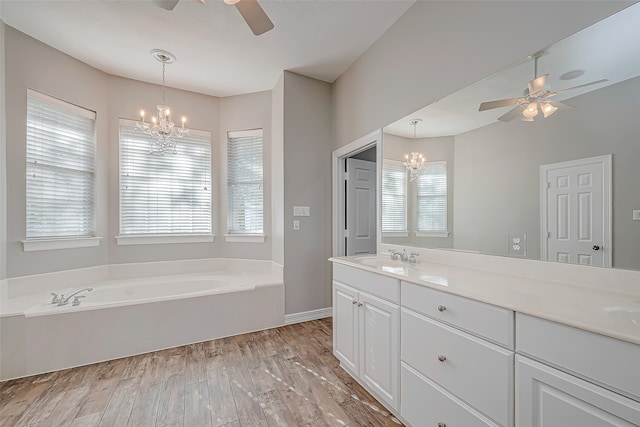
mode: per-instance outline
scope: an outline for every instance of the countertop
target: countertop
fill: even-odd
[[[596,333],[640,345],[640,286],[637,293],[628,294],[612,292],[606,288],[606,283],[599,289],[572,284],[547,281],[456,266],[426,262],[420,262],[414,265],[392,260],[387,256],[351,256],[329,258],[332,262],[346,265],[480,301]],[[362,261],[368,258],[382,265],[365,265]]]

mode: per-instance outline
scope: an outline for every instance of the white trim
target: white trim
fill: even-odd
[[[541,248],[541,261],[548,261],[548,241],[547,234],[548,230],[547,211],[547,175],[549,171],[554,169],[580,166],[592,164],[599,164],[602,168],[603,183],[602,181],[603,197],[603,240],[602,245],[605,249],[603,262],[605,267],[612,267],[613,246],[612,239],[613,232],[612,227],[612,196],[613,192],[612,183],[612,154],[593,157],[543,165],[540,166],[540,216],[541,226],[540,230]]]
[[[384,238],[385,237],[390,238],[405,237],[409,237],[409,232],[405,231],[401,232],[396,231],[394,232],[382,232]]]
[[[115,236],[118,245],[134,245],[157,244],[167,244],[190,243],[204,243],[213,242],[214,238],[214,234],[175,234],[171,235],[125,235]]]
[[[257,128],[255,129],[235,131],[227,131],[227,139],[230,138],[257,137],[263,138],[263,128]]]
[[[37,99],[42,102],[52,104],[60,108],[78,115],[91,120],[96,120],[96,112],[92,110],[59,99],[42,93],[29,88],[27,88],[27,96]]]
[[[263,234],[225,234],[225,241],[232,243],[264,243],[266,236]]]
[[[450,232],[444,231],[446,232],[441,232],[421,231],[416,231],[415,235],[417,236],[415,237],[449,237]]]
[[[313,320],[322,319],[328,317],[332,317],[333,313],[333,307],[327,307],[325,308],[302,312],[285,315],[285,325],[289,325]]]
[[[344,256],[345,252],[344,247],[345,229],[344,225],[346,220],[344,213],[344,203],[340,201],[344,199],[344,187],[343,183],[344,175],[344,163],[347,158],[375,146],[377,158],[376,165],[376,175],[377,189],[381,188],[381,180],[380,176],[382,159],[382,129],[378,129],[332,152],[332,203],[333,207],[332,220],[332,252],[333,256]],[[377,230],[381,230],[380,223],[380,208],[379,203],[378,190],[376,190],[376,204]],[[381,238],[380,233],[377,233],[377,247],[381,242]]]
[[[47,250],[65,249],[89,247],[94,247],[99,246],[102,237],[76,237],[72,238],[51,238],[22,240],[23,248],[24,252],[42,251]]]

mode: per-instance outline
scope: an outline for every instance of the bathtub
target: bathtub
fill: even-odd
[[[5,280],[0,284],[0,381],[94,363],[283,325],[284,321],[284,289],[281,266],[270,261],[211,259],[102,266]],[[72,298],[66,306],[53,305],[51,293],[69,295],[73,292],[90,286],[93,291],[84,291],[79,306],[72,306]]]

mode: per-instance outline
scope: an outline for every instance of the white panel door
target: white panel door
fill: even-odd
[[[611,210],[610,185],[610,170],[611,156],[601,156],[596,158],[584,159],[541,166],[542,242],[542,259],[566,263],[601,266],[611,266],[612,249],[610,244],[611,236],[610,214]]]
[[[333,304],[334,354],[342,363],[347,368],[351,370],[354,374],[358,373],[357,369],[358,355],[358,323],[359,319],[358,300],[358,292],[354,289],[335,281],[333,281]]]
[[[347,186],[346,199],[347,251],[346,255],[354,255],[366,253],[376,254],[376,163],[357,159],[347,159]]]
[[[640,425],[640,403],[629,399],[555,369],[521,356],[517,356],[516,369],[516,426],[524,427],[631,427]]]
[[[399,374],[400,306],[361,292],[359,297],[360,305],[360,340],[361,344],[360,365],[360,377],[380,398],[384,400],[395,409],[398,409],[399,386],[398,382]]]

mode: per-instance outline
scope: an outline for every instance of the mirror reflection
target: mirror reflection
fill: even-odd
[[[496,255],[640,270],[640,140],[640,124],[634,113],[640,92],[640,4],[636,4],[495,74],[384,128],[381,208],[382,243],[466,251]]]

